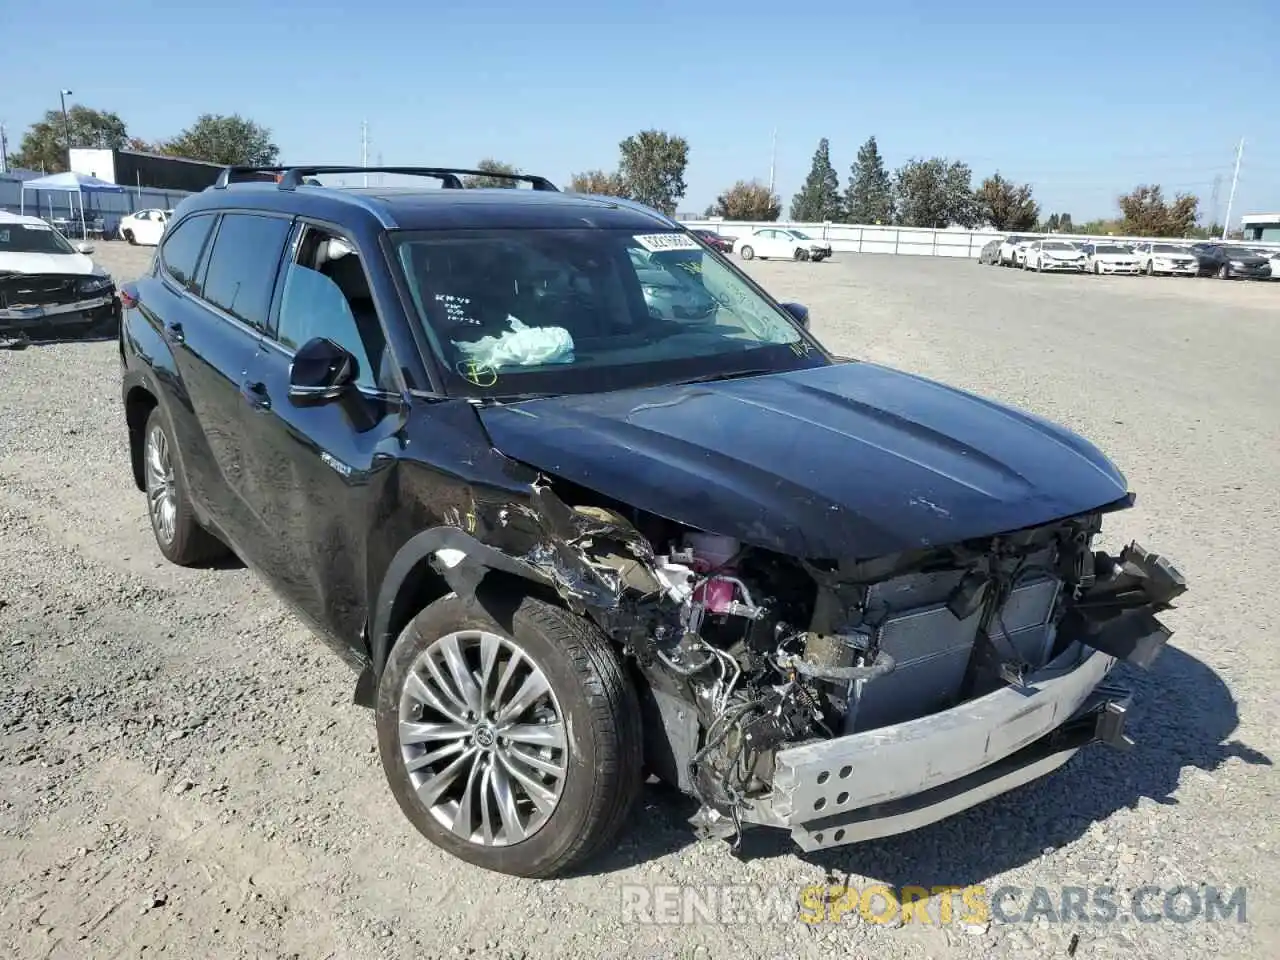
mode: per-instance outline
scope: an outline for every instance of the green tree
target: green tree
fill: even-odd
[[[781,199],[764,184],[756,180],[739,180],[717,197],[716,202],[708,210],[708,215],[735,221],[776,221],[780,215],[782,207]]]
[[[621,156],[619,170],[631,198],[663,212],[670,216],[675,214],[677,201],[684,196],[687,188],[684,179],[689,153],[688,141],[682,138],[652,128],[623,139],[619,146]]]
[[[1117,202],[1122,214],[1121,229],[1123,233],[1131,235],[1161,237],[1186,237],[1195,225],[1198,213],[1199,199],[1192,194],[1178,193],[1172,201],[1166,201],[1160,185],[1140,185],[1128,194],[1118,198]]]
[[[1048,216],[1043,224],[1038,228],[1038,232],[1049,233],[1056,233],[1060,231],[1060,219],[1058,213],[1053,213]]]
[[[885,167],[875,137],[871,135],[858,151],[856,162],[852,165],[850,179],[845,196],[844,215],[847,222],[863,224],[889,224],[893,221],[894,205],[893,189],[890,176]]]
[[[50,110],[24,133],[18,151],[9,155],[10,166],[54,173],[68,170],[67,137],[66,126],[70,127],[70,147],[123,149],[129,140],[125,122],[113,112],[95,110],[75,103],[68,108],[66,125],[61,110]]]
[[[206,114],[199,115],[194,124],[164,145],[164,152],[170,155],[220,164],[266,166],[277,165],[279,157],[279,147],[272,141],[270,130],[238,114],[228,115]]]
[[[627,185],[619,172],[608,172],[596,169],[574,174],[571,178],[567,189],[571,192],[612,196],[629,199],[630,193]]]
[[[1074,233],[1075,229],[1073,224],[1071,215],[1068,213],[1059,214],[1059,231],[1063,233]]]
[[[838,176],[830,161],[829,140],[822,137],[814,154],[811,169],[801,189],[792,200],[789,219],[798,222],[821,222],[839,219],[841,210]]]
[[[906,226],[944,228],[954,224],[962,226],[974,226],[978,219],[978,206],[972,189],[970,168],[962,162],[949,162],[937,157],[926,160],[911,159],[895,173],[895,189],[898,200],[898,215],[901,223]]]
[[[468,188],[515,188],[519,186],[519,181],[508,179],[501,176],[467,176],[463,178],[463,185]],[[476,169],[488,173],[513,175],[522,172],[513,165],[491,158],[485,158],[476,165]]]
[[[979,218],[999,231],[1018,232],[1031,230],[1036,226],[1040,209],[1032,197],[1032,190],[1028,184],[1016,185],[996,173],[984,180],[977,192],[976,197]]]

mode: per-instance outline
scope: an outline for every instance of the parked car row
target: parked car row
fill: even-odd
[[[1223,279],[1280,279],[1280,250],[1253,247],[1220,241],[1187,242],[1177,241],[1128,241],[1064,239],[1011,235],[987,242],[978,258],[980,263],[1031,270],[1104,274],[1144,274],[1148,276],[1208,276]]]

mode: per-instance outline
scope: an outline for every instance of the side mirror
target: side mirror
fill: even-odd
[[[809,327],[809,311],[807,307],[801,304],[793,302],[788,302],[780,304],[801,326],[807,330]]]
[[[294,404],[300,406],[322,404],[339,398],[354,384],[357,374],[357,361],[348,351],[332,340],[319,337],[307,341],[296,353],[289,372],[289,397]]]
[[[95,245],[84,241],[76,243],[75,248],[80,254],[92,254],[95,250]]]

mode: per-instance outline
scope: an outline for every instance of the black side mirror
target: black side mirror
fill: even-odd
[[[310,405],[328,402],[339,398],[354,384],[357,374],[357,361],[347,350],[332,340],[317,337],[308,341],[298,350],[290,367],[289,382],[289,396],[294,405]]]
[[[809,311],[807,307],[801,304],[793,302],[788,302],[780,304],[801,326],[807,330],[809,327]]]

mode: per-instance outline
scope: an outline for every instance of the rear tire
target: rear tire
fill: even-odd
[[[227,546],[198,524],[186,492],[181,472],[177,469],[176,444],[160,408],[156,407],[151,410],[144,429],[143,463],[148,513],[156,543],[166,559],[179,566],[198,566],[228,553]]]
[[[754,256],[754,251],[752,247],[748,245],[746,245],[740,248],[740,255],[743,260],[752,260]]]
[[[414,618],[399,637],[379,681],[376,716],[379,749],[386,779],[404,815],[423,836],[451,855],[482,868],[520,877],[547,878],[563,874],[606,847],[626,819],[640,786],[644,754],[638,700],[612,642],[589,621],[547,601],[531,597],[464,600],[453,593],[429,605]],[[547,689],[502,723],[502,703],[517,700],[500,682],[507,668],[497,666],[504,653],[529,675],[512,683],[523,691],[537,670]],[[435,694],[440,686],[430,664],[441,674],[453,674],[451,660],[475,683],[476,707],[468,720],[465,703]],[[438,752],[440,742],[449,752],[425,766],[421,758]],[[430,740],[420,736],[424,724],[439,724]],[[496,648],[486,679],[482,668],[489,648]],[[522,758],[532,753],[549,767],[537,767]],[[522,777],[540,777],[530,793]],[[432,695],[448,712],[426,705]],[[533,800],[535,793],[547,807],[544,811]],[[423,795],[445,783],[433,798]],[[441,777],[454,764],[453,779]],[[455,691],[465,685],[450,677]],[[504,733],[520,729],[525,737]]]

